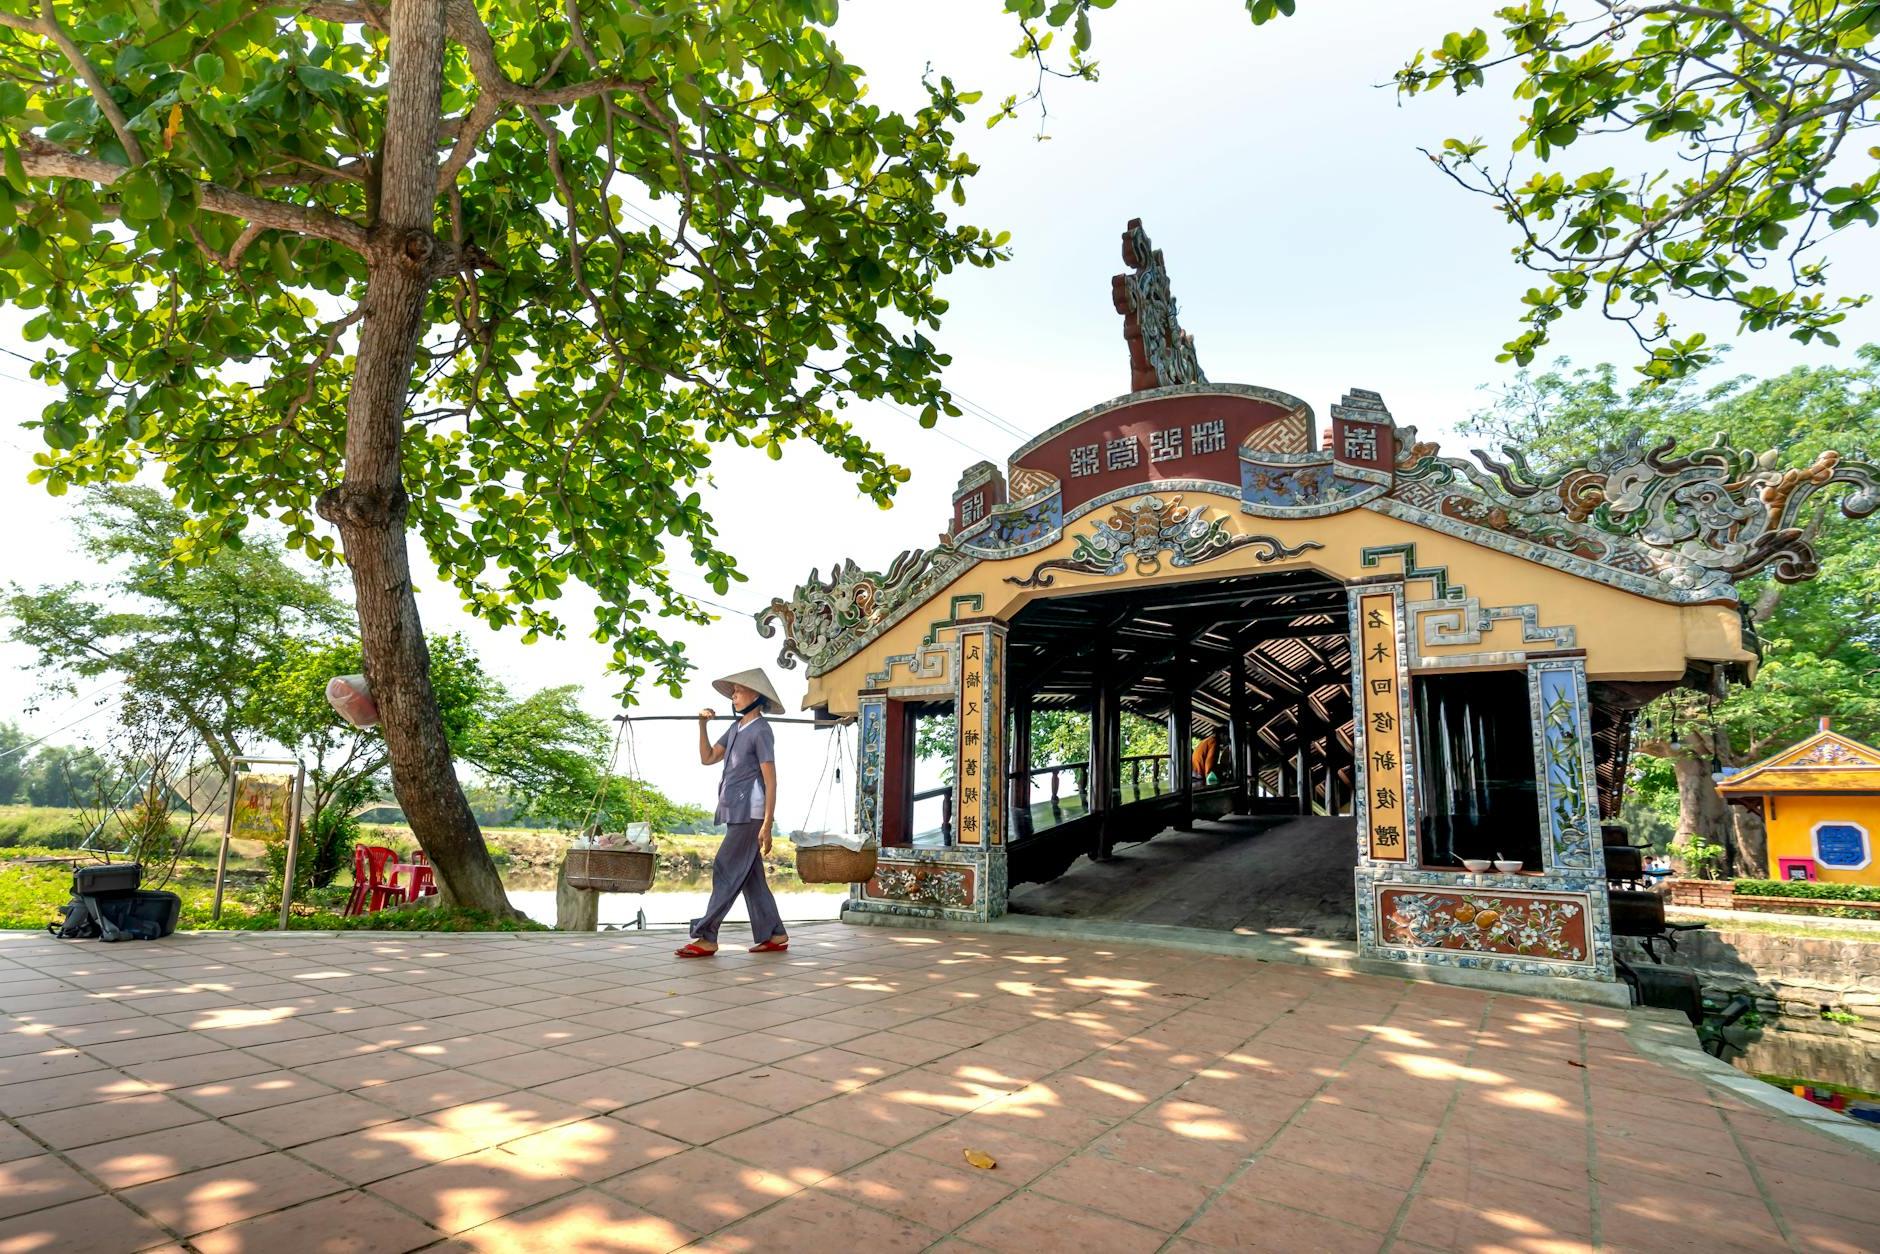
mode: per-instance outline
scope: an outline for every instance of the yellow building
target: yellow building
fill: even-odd
[[[1759,810],[1766,822],[1769,864],[1773,873],[1783,879],[1880,885],[1880,863],[1874,859],[1874,840],[1880,833],[1880,750],[1833,732],[1824,717],[1820,732],[1796,745],[1725,780],[1718,789],[1730,802]]]

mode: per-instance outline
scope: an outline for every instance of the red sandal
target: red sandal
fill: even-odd
[[[675,951],[675,956],[682,958],[707,958],[715,956],[717,950],[703,948],[696,942],[689,943]]]
[[[755,953],[782,952],[787,951],[789,943],[787,937],[783,941],[767,940],[750,948],[749,952]]]

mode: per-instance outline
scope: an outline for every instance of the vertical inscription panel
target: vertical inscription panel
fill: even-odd
[[[1400,611],[1396,591],[1361,593],[1356,599],[1355,708],[1361,712],[1362,724],[1357,745],[1360,761],[1357,811],[1361,845],[1373,861],[1409,862],[1410,835],[1414,831],[1404,757],[1405,673]]]
[[[1003,770],[1003,729],[1001,672],[1003,657],[1003,634],[992,628],[965,629],[960,636],[960,669],[955,776],[958,843],[967,846],[999,845],[1003,839],[1003,807],[1001,781]]]

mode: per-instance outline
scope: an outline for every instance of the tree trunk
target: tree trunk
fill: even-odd
[[[444,0],[404,0],[390,9],[387,117],[380,169],[379,219],[371,226],[366,295],[348,407],[344,480],[321,498],[320,513],[339,529],[354,588],[366,676],[378,708],[397,798],[414,835],[432,862],[443,901],[506,916],[515,915],[456,775],[429,678],[429,656],[416,604],[407,549],[407,499],[402,484],[401,449],[402,426],[438,248],[433,229],[444,40]]]
[[[1706,842],[1724,847],[1726,872],[1730,853],[1729,828],[1725,803],[1717,790],[1707,759],[1684,752],[1671,757],[1677,782],[1679,801],[1678,833],[1681,840],[1688,841],[1692,835],[1701,836]]]
[[[1740,877],[1758,879],[1770,879],[1766,825],[1761,815],[1744,806],[1728,806],[1730,839],[1727,846],[1735,874]]]
[[[568,883],[567,860],[565,856],[558,869],[556,888],[556,931],[598,931],[598,892],[575,888]]]

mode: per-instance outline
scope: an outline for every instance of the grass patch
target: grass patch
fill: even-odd
[[[78,811],[70,809],[16,805],[0,806],[0,850],[5,850],[9,857],[15,847],[68,849],[76,847],[90,831]]]
[[[1684,912],[1673,908],[1667,911],[1667,917],[1679,921],[1707,923],[1711,931],[1761,933],[1805,938],[1861,941],[1880,944],[1880,928],[1839,927],[1828,924],[1792,923],[1784,919],[1743,917],[1751,912],[1739,912],[1727,920]],[[1871,920],[1871,915],[1862,917]]]

